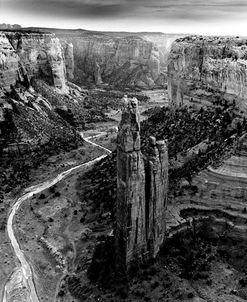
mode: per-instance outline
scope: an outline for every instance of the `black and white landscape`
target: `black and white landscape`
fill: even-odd
[[[193,0],[166,1],[126,0],[52,0],[1,0],[0,9],[0,301],[5,302],[68,302],[91,301],[243,302],[247,300],[247,46],[247,1],[210,0],[206,2]]]

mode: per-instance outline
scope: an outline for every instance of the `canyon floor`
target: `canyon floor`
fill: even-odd
[[[89,161],[100,156],[104,153],[101,149],[96,148],[89,143],[85,142],[83,146],[78,149],[51,157],[45,162],[37,169],[32,171],[31,177],[32,181],[29,185],[36,185],[45,181],[48,181],[63,171],[67,170],[70,168]],[[9,194],[5,196],[0,217],[2,225],[0,235],[3,243],[0,250],[0,272],[1,270],[0,279],[0,292],[3,292],[3,288],[5,284],[6,280],[10,276],[13,271],[15,267],[19,265],[18,262],[13,255],[12,249],[8,238],[6,233],[5,226],[6,225],[8,210],[15,201],[18,196],[22,195],[22,188],[16,188],[14,194]],[[20,213],[24,213],[25,219],[30,220],[29,222],[32,223],[32,219],[28,216],[31,214],[30,207],[26,209],[24,204],[24,211],[21,207]],[[27,243],[27,249],[33,250],[35,256],[37,251],[31,246],[29,248]],[[30,228],[31,235],[35,234]],[[20,238],[20,243],[22,240],[22,235]],[[16,229],[22,233],[20,229]],[[36,235],[34,236],[35,240],[36,240]]]
[[[42,301],[52,301],[57,293],[56,289],[64,273],[64,268],[62,264],[51,255],[47,246],[50,244],[56,246],[61,253],[62,257],[68,259],[68,265],[73,265],[73,261],[76,251],[76,241],[80,242],[81,234],[93,228],[91,224],[95,224],[94,218],[95,214],[88,220],[92,221],[88,224],[83,223],[85,214],[90,206],[86,205],[84,210],[81,207],[81,202],[76,188],[78,181],[85,169],[75,171],[75,172],[52,188],[45,191],[29,200],[25,201],[15,217],[14,226],[18,241],[26,256],[31,261],[37,287],[37,291]],[[60,173],[72,167],[89,161],[102,155],[105,152],[89,143],[85,142],[84,146],[70,152],[65,152],[49,158],[37,169],[31,172],[31,182],[25,186],[36,185],[53,178]],[[17,187],[12,193],[5,196],[1,209],[0,217],[1,227],[0,237],[3,243],[0,252],[0,279],[0,293],[3,293],[3,289],[7,278],[9,278],[14,270],[19,265],[13,254],[12,248],[5,231],[8,210],[19,195],[22,195],[22,187]],[[109,121],[92,124],[90,128],[82,134],[86,137],[92,137],[91,141],[113,150],[115,147],[116,129],[121,116],[120,110],[110,109],[108,113]],[[163,91],[146,91],[147,95],[150,96],[150,102],[142,102],[141,111],[143,112],[150,108],[163,105],[167,94]],[[94,232],[93,241],[94,245],[99,232]],[[159,96],[159,100],[155,102],[156,97]],[[58,295],[58,300],[63,298]]]
[[[208,177],[207,183],[218,182],[206,171],[194,178],[190,186],[186,182],[181,189],[181,195],[173,199],[168,209],[171,233],[173,229],[177,232],[181,227],[181,234],[168,240],[156,261],[143,264],[131,273],[127,299],[125,294],[110,286],[106,288],[89,282],[87,272],[96,246],[102,237],[111,234],[113,227],[111,213],[105,204],[92,199],[88,191],[97,187],[93,178],[93,173],[88,177],[91,168],[87,169],[82,167],[76,170],[55,185],[34,196],[23,203],[15,217],[14,224],[15,233],[21,248],[32,267],[37,291],[40,301],[74,302],[81,301],[163,301],[171,302],[184,301],[202,302],[206,301],[219,302],[240,302],[247,301],[247,270],[245,258],[247,251],[247,244],[240,235],[238,240],[225,236],[228,229],[228,223],[238,223],[240,229],[245,231],[247,216],[244,210],[244,202],[230,208],[227,202],[220,218],[230,218],[221,222],[210,220],[210,217],[218,217],[219,213],[212,210],[222,207],[222,199],[215,199],[215,191],[206,189],[195,194],[191,188],[200,184]],[[85,141],[83,148],[51,157],[36,170],[32,172],[32,185],[38,184],[55,177],[61,172],[70,168],[89,161],[102,155],[105,151]],[[116,143],[116,128],[120,119],[120,110],[111,109],[108,113],[109,121],[96,123],[89,129],[83,132],[83,136],[93,142],[113,151]],[[1,210],[0,217],[2,225],[0,233],[2,244],[0,252],[0,294],[7,280],[18,263],[13,254],[4,229],[6,221],[6,212]],[[141,113],[162,105],[166,102],[166,94],[162,91],[148,91],[150,101],[139,104]],[[71,296],[68,290],[68,278],[72,271],[85,283],[80,290],[81,294],[79,300]],[[22,191],[20,187],[15,193],[14,197],[10,195],[5,197],[2,208],[9,208],[15,197],[21,195]],[[112,177],[111,172],[102,169],[102,178],[108,179]],[[198,216],[205,216],[205,223],[193,222]],[[99,188],[99,200],[104,193],[105,188]],[[210,207],[204,208],[205,204],[209,199]],[[197,215],[200,211],[204,211],[202,215]],[[142,119],[147,118],[144,113]],[[238,181],[236,187],[240,186]],[[211,192],[209,196],[206,192]]]

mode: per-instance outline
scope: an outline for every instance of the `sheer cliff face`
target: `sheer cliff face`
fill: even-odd
[[[160,60],[160,65],[162,70],[166,71],[167,69],[167,63],[169,54],[171,50],[172,44],[175,40],[184,36],[183,34],[174,34],[154,33],[142,33],[139,35],[145,39],[154,43],[157,47],[159,52]]]
[[[5,89],[9,89],[10,85],[14,85],[16,81],[17,77],[17,73],[18,67],[19,58],[14,49],[7,38],[4,34],[0,32],[0,87]]]
[[[123,273],[126,271],[126,267],[132,260],[146,252],[146,232],[145,228],[146,224],[145,213],[145,183],[144,164],[140,147],[140,117],[137,100],[131,100],[126,106],[122,114],[122,119],[119,127],[117,161],[117,179],[118,184],[117,205],[117,223],[116,238],[117,242],[116,246],[117,250],[117,265],[119,270]]]
[[[116,233],[116,264],[118,273],[124,275],[127,269],[131,266],[131,262],[143,257],[148,258],[155,258],[164,240],[166,224],[165,216],[168,186],[168,156],[167,145],[165,141],[156,141],[155,137],[150,137],[149,152],[145,158],[142,156],[140,145],[140,114],[138,108],[138,103],[136,99],[131,99],[125,105],[122,115],[117,140],[117,193],[116,218],[117,222]]]
[[[187,37],[174,41],[168,61],[168,91],[170,101],[178,104],[183,103],[184,94],[187,94],[193,90],[200,89],[207,91],[215,91],[235,96],[241,106],[243,104],[242,99],[246,98],[247,88],[247,40],[238,38],[198,37]]]
[[[109,32],[101,32],[80,30],[47,29],[43,28],[41,30],[47,32],[53,32],[59,39],[63,47],[67,74],[67,78],[78,84],[94,84],[96,85],[109,84],[118,88],[131,87],[136,87],[146,89],[167,86],[167,60],[173,41],[178,38],[184,36],[180,34],[147,33]]]
[[[73,44],[71,43],[69,44],[65,44],[64,49],[64,54],[66,69],[66,75],[68,80],[72,80],[74,77],[74,61],[73,48]]]
[[[150,137],[149,146],[149,152],[148,156],[146,174],[147,172],[146,183],[146,191],[147,195],[146,198],[148,206],[146,219],[147,223],[148,249],[151,257],[156,257],[163,242],[165,237],[165,230],[166,226],[165,221],[165,215],[167,204],[168,178],[168,158],[167,141],[161,140],[156,142],[156,140],[154,137]]]
[[[65,65],[62,48],[58,39],[53,34],[35,33],[6,32],[1,34],[1,50],[1,61],[5,60],[8,63],[1,70],[3,76],[0,81],[4,81],[3,85],[7,90],[11,84],[14,85],[21,73],[26,73],[31,78],[32,76],[43,78],[48,82],[58,88],[62,91],[66,91]]]
[[[83,34],[76,34],[72,35],[59,33],[58,35],[63,45],[73,43],[75,65],[74,80],[78,83],[92,82],[97,85],[104,83],[120,87],[125,87],[154,88],[159,79],[160,73],[160,55],[157,47],[151,42],[136,36],[121,37],[113,37],[102,34],[89,35]]]

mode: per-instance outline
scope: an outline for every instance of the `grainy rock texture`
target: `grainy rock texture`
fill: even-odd
[[[137,101],[131,100],[126,106],[123,112],[119,128],[118,141],[117,164],[118,193],[117,194],[117,231],[116,235],[117,241],[116,245],[117,253],[117,265],[120,271],[126,271],[126,264],[130,264],[130,261],[146,252],[146,228],[145,205],[145,181],[144,164],[140,147],[140,114],[139,114]]]
[[[168,160],[167,141],[156,141],[155,137],[150,137],[149,148],[149,152],[147,168],[147,175],[146,188],[148,204],[147,224],[148,238],[148,248],[151,257],[155,257],[157,255],[158,251],[164,240],[165,232],[165,212],[167,204],[168,173]]]
[[[131,87],[147,89],[166,85],[167,59],[173,40],[184,35],[171,35],[160,33],[144,33],[110,32],[98,32],[82,30],[47,29],[51,32],[55,33],[66,50],[66,45],[72,43],[75,63],[74,78],[74,82],[78,84],[92,83],[95,85],[109,84],[119,88],[124,87]]]
[[[74,48],[72,43],[68,43],[70,44],[66,44],[64,48],[64,53],[66,69],[66,75],[68,80],[72,80],[74,77],[74,59],[73,50]]]
[[[1,87],[9,90],[10,85],[15,85],[16,82],[20,80],[23,82],[29,78],[36,77],[42,78],[52,85],[53,85],[62,92],[67,92],[66,81],[65,62],[62,48],[58,38],[56,38],[54,34],[44,33],[31,33],[14,31],[8,32],[1,32],[0,50],[1,52],[1,76],[0,81]],[[69,49],[67,53],[71,53]],[[69,54],[66,56],[71,57]]]
[[[142,38],[152,42],[158,47],[158,49],[160,57],[160,65],[162,70],[166,70],[167,68],[167,64],[168,58],[172,45],[175,40],[184,36],[186,35],[182,34],[174,34],[156,33],[138,33],[136,34],[142,37]]]
[[[202,204],[210,206],[214,206],[223,209],[229,209],[233,208],[242,211],[246,208],[247,192],[246,188],[247,176],[247,137],[245,134],[241,139],[241,141],[235,153],[230,157],[226,160],[217,168],[209,167],[194,178],[193,182],[198,188],[198,198]]]
[[[103,82],[112,84],[116,86],[137,86],[143,88],[153,88],[159,76],[160,70],[159,53],[156,46],[151,42],[142,39],[138,37],[114,38],[104,35],[98,36],[86,36],[80,37],[75,40],[65,39],[70,41],[74,44],[76,60],[79,65],[76,70],[77,74],[76,75],[89,82],[93,82],[98,85]]]
[[[189,36],[191,37],[180,38],[173,43],[170,55],[168,61],[168,92],[170,101],[178,105],[183,103],[184,96],[200,90],[202,96],[215,92],[219,92],[226,95],[231,95],[235,97],[241,107],[246,107],[244,100],[246,96],[247,90],[247,39],[240,38]]]
[[[164,239],[165,231],[165,215],[168,185],[168,155],[165,141],[160,141],[156,142],[156,138],[150,137],[150,148],[148,157],[144,160],[143,156],[140,149],[140,114],[138,108],[138,104],[136,98],[128,101],[122,114],[122,119],[120,123],[117,144],[117,185],[118,189],[117,194],[117,209],[116,218],[117,222],[116,237],[116,257],[117,271],[124,274],[131,264],[131,262],[143,257],[152,258],[156,256]]]
[[[13,47],[7,38],[5,34],[0,32],[0,87],[5,89],[9,89],[11,85],[15,85],[17,78],[17,74],[19,58]]]

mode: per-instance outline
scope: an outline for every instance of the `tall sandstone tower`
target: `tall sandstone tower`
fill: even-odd
[[[144,158],[141,152],[140,135],[140,114],[138,108],[138,102],[136,98],[128,100],[125,104],[122,114],[117,141],[117,209],[116,250],[116,265],[118,273],[124,275],[130,266],[131,262],[139,258],[152,258],[156,256],[164,239],[165,229],[165,213],[167,200],[168,180],[168,155],[166,141],[156,141],[155,137],[150,137],[149,150],[148,156]]]

